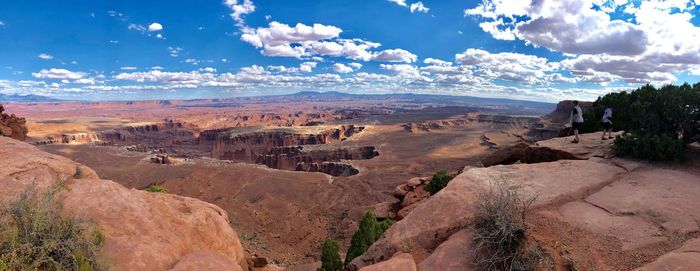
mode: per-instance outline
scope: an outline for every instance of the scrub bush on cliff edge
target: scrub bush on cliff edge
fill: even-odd
[[[78,224],[77,220],[63,216],[61,202],[56,198],[61,186],[55,186],[43,195],[38,195],[33,187],[27,188],[16,201],[10,203],[0,211],[0,270],[78,270],[83,271],[108,269],[99,256],[99,251],[105,240],[104,235],[96,228],[87,228]]]

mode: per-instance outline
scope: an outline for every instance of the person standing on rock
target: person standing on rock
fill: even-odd
[[[579,129],[583,123],[584,122],[582,109],[579,105],[578,101],[573,101],[574,108],[573,108],[570,119],[572,126],[572,130],[574,131],[575,139],[571,142],[574,143],[579,143]]]
[[[602,140],[612,139],[612,113],[612,108],[608,106],[605,110],[602,119],[601,119],[603,130]],[[605,137],[607,131],[608,137],[608,138]]]

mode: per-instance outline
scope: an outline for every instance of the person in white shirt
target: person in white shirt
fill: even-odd
[[[601,119],[603,130],[602,140],[612,139],[612,113],[612,108],[610,107],[606,107],[602,119]],[[608,137],[608,138],[605,137],[607,131]]]
[[[581,108],[579,105],[578,101],[573,101],[574,108],[572,110],[570,119],[575,136],[575,139],[571,142],[574,143],[579,143],[579,130],[584,121],[583,117],[583,113]]]

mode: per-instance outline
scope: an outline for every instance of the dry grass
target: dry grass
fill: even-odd
[[[43,194],[36,193],[34,186],[30,186],[21,195],[19,199],[9,204],[0,211],[0,270],[77,270],[84,271],[109,269],[99,257],[99,251],[105,240],[104,235],[96,228],[86,228],[79,225],[76,219],[66,217],[61,213],[62,207],[57,195],[62,186],[55,186]]]
[[[525,244],[527,228],[526,217],[529,208],[536,198],[523,199],[518,189],[510,188],[503,182],[494,182],[489,191],[481,195],[480,199],[477,205],[474,226],[475,232],[473,240],[475,247],[475,260],[478,267],[484,270],[534,270],[545,254],[542,250],[536,247],[530,247]]]

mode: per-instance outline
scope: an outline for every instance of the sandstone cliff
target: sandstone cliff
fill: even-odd
[[[9,114],[4,113],[4,107],[0,104],[0,136],[5,136],[13,138],[19,140],[25,140],[27,136],[28,130],[26,124],[26,119],[18,117],[13,114],[7,115]]]
[[[0,137],[0,159],[3,165],[0,169],[0,203],[6,203],[16,198],[28,185],[33,184],[39,189],[46,188],[57,182],[64,182],[68,188],[60,193],[64,203],[64,210],[67,214],[94,221],[107,238],[102,254],[117,270],[247,270],[244,252],[237,235],[230,226],[226,212],[214,205],[195,199],[181,196],[128,189],[112,181],[100,179],[93,170],[63,157],[42,152],[33,146],[16,140]]]
[[[492,182],[501,181],[509,187],[520,187],[524,197],[538,195],[528,216],[528,242],[535,243],[542,247],[556,268],[564,268],[568,264],[576,264],[578,270],[650,270],[695,270],[698,263],[698,240],[700,209],[700,170],[687,166],[664,167],[613,157],[610,141],[600,141],[600,133],[582,135],[582,144],[568,144],[569,138],[557,138],[541,142],[532,146],[517,146],[513,151],[517,159],[530,160],[510,165],[495,163],[492,167],[466,169],[438,193],[420,202],[401,220],[392,225],[377,242],[372,245],[366,253],[352,261],[351,268],[358,269],[381,266],[385,270],[403,270],[412,264],[407,259],[413,259],[418,270],[476,270],[472,263],[472,225],[475,207],[482,192],[489,190]],[[410,253],[413,257],[397,257],[401,251]],[[515,162],[507,155],[508,164]]]

